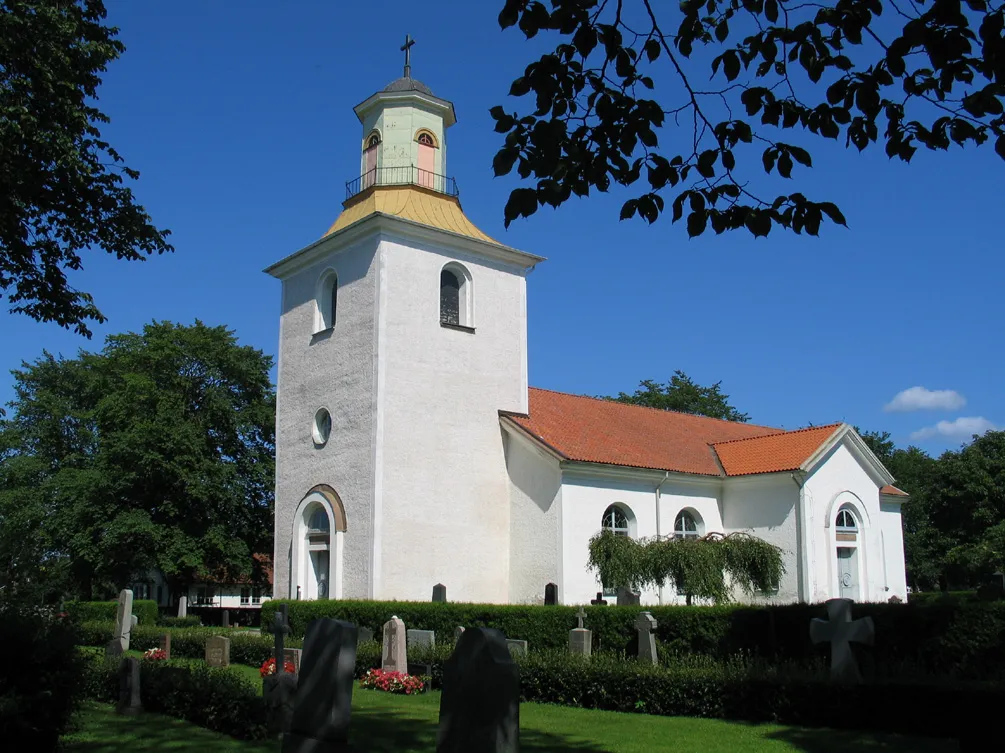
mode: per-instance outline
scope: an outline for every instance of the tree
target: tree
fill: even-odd
[[[861,150],[880,143],[889,157],[909,161],[918,148],[947,151],[951,145],[990,144],[1005,160],[1005,4],[978,0],[836,0],[808,3],[797,0],[683,0],[680,4],[635,0],[550,0],[506,0],[498,21],[503,29],[516,25],[529,39],[544,31],[557,33],[558,44],[535,61],[512,84],[509,94],[521,99],[519,112],[496,106],[490,112],[506,141],[493,160],[496,175],[516,173],[537,183],[513,190],[505,207],[505,222],[595,191],[607,191],[612,184],[642,187],[621,207],[622,220],[637,214],[650,223],[658,219],[671,195],[673,222],[685,216],[689,236],[745,228],[755,236],[767,236],[774,225],[815,236],[824,218],[845,225],[843,214],[832,202],[811,200],[798,191],[765,197],[750,181],[751,164],[760,164],[765,173],[791,179],[795,166],[812,167],[811,153],[803,147],[816,137],[837,140]],[[661,127],[682,129],[661,142]]]
[[[41,321],[51,321],[89,337],[88,321],[106,321],[89,294],[71,287],[64,271],[82,268],[81,251],[95,246],[120,259],[143,260],[146,255],[171,251],[166,231],[156,229],[122,178],[138,179],[138,175],[101,136],[99,125],[110,120],[94,105],[102,71],[126,49],[116,38],[118,29],[102,25],[106,14],[102,0],[0,0],[0,171],[4,200],[0,204],[0,294],[6,293],[13,310]]]
[[[601,583],[614,583],[640,591],[647,587],[661,587],[667,583],[672,583],[677,593],[686,595],[690,605],[692,598],[712,600],[717,603],[729,602],[732,588],[738,588],[747,593],[775,589],[784,571],[781,549],[745,533],[718,534],[712,533],[697,539],[678,538],[665,536],[636,540],[605,530],[592,537],[589,543],[588,567],[597,572]]]
[[[272,551],[275,395],[269,379],[272,358],[255,349],[239,345],[233,333],[224,327],[186,326],[163,322],[147,325],[142,332],[110,336],[100,353],[81,352],[76,359],[57,358],[48,354],[14,372],[15,392],[10,418],[0,422],[0,531],[37,529],[39,544],[27,556],[10,540],[0,547],[9,562],[27,562],[40,555],[63,568],[79,593],[89,598],[93,591],[113,590],[157,567],[177,592],[199,577],[250,574],[253,553]]]
[[[749,421],[749,415],[741,412],[729,404],[728,396],[721,391],[721,381],[707,387],[697,384],[681,370],[676,370],[667,384],[661,384],[652,380],[641,380],[639,388],[631,395],[622,392],[617,396],[609,399],[624,403],[711,417],[725,420],[743,422]]]

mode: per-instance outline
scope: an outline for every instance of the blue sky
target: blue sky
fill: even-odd
[[[497,27],[499,2],[385,2],[380,4],[254,0],[222,2],[105,0],[128,51],[106,73],[99,104],[112,120],[103,133],[142,175],[134,190],[157,224],[171,229],[175,253],[140,263],[122,263],[93,251],[70,282],[92,293],[109,320],[90,342],[51,325],[2,314],[0,402],[12,398],[9,370],[47,350],[70,356],[79,348],[98,349],[106,334],[139,329],[152,319],[229,325],[243,341],[274,355],[278,337],[279,283],[260,270],[319,237],[339,213],[345,181],[358,176],[360,126],[351,108],[401,73],[404,33],[414,36],[413,74],[456,105],[458,124],[449,131],[449,173],[458,179],[464,210],[477,225],[502,242],[549,258],[528,277],[530,384],[573,393],[608,394],[632,390],[642,378],[665,380],[678,368],[704,384],[720,380],[735,405],[760,423],[791,428],[840,420],[890,432],[899,445],[913,442],[932,452],[958,446],[971,429],[1005,424],[1005,398],[1000,387],[1003,317],[1000,190],[1005,167],[990,149],[918,155],[910,166],[887,161],[880,148],[862,155],[829,143],[809,142],[816,166],[785,187],[840,204],[850,228],[826,226],[818,239],[773,232],[767,240],[736,233],[689,240],[682,223],[617,220],[625,192],[576,201],[503,228],[502,206],[516,179],[493,179],[491,161],[500,141],[487,110],[506,101],[509,84],[543,45]],[[915,387],[956,393],[912,392],[899,400],[900,411],[883,410],[899,392]],[[690,138],[689,132],[668,130],[661,141]]]

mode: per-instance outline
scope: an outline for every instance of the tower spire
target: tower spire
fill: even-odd
[[[410,48],[415,44],[415,40],[410,37],[410,35],[406,34],[405,44],[399,49],[405,53],[404,74],[404,78],[411,78],[410,71],[411,73],[410,56]]]

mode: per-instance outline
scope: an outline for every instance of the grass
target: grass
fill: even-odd
[[[525,703],[520,706],[521,736],[520,745],[523,753],[648,753],[665,750],[687,750],[705,753],[837,753],[850,750],[882,753],[953,753],[959,749],[954,741],[925,739],[767,725],[755,725],[703,719],[661,717]],[[81,731],[63,738],[66,753],[117,753],[127,749],[166,753],[194,753],[211,750],[215,753],[277,753],[277,743],[238,741],[169,717],[148,713],[135,717],[118,716],[110,705],[89,703],[81,714]],[[418,696],[399,696],[356,688],[354,692],[349,752],[364,753],[432,753],[434,749],[440,694],[433,692]]]

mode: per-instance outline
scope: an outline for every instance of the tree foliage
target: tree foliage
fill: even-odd
[[[707,387],[697,384],[681,370],[676,370],[670,380],[665,385],[652,380],[642,380],[638,389],[633,394],[619,393],[618,397],[606,398],[623,403],[711,417],[725,420],[743,422],[749,421],[749,415],[739,411],[729,403],[729,396],[721,391],[721,381]]]
[[[272,551],[275,395],[269,379],[272,358],[239,343],[225,327],[185,326],[165,322],[148,324],[142,332],[110,336],[99,353],[82,352],[73,360],[47,354],[15,371],[15,396],[10,417],[0,422],[0,578],[37,574],[37,562],[59,569],[85,599],[107,587],[113,591],[152,568],[159,568],[177,590],[199,577],[250,574],[253,553]],[[23,531],[36,532],[28,544],[19,539]]]
[[[665,537],[654,537],[637,540],[605,530],[592,537],[589,543],[588,567],[597,572],[601,583],[614,583],[640,591],[649,587],[658,588],[670,583],[680,595],[721,603],[728,602],[735,587],[749,594],[758,591],[768,591],[776,587],[784,571],[781,549],[745,533],[711,533],[696,539]]]
[[[750,182],[755,169],[788,180],[813,164],[807,145],[818,137],[838,141],[861,151],[879,143],[889,157],[909,161],[918,149],[948,150],[951,145],[990,145],[1005,160],[1005,4],[982,0],[872,0],[684,0],[678,4],[634,0],[507,0],[498,18],[502,28],[517,26],[529,39],[548,31],[558,36],[557,45],[534,62],[512,84],[509,94],[520,99],[518,112],[495,106],[490,112],[506,141],[493,160],[496,175],[516,172],[534,185],[513,190],[505,208],[505,222],[595,191],[607,191],[613,184],[642,186],[621,208],[622,219],[637,215],[653,223],[671,202],[673,222],[685,217],[689,236],[745,228],[755,236],[766,236],[774,226],[816,235],[824,218],[845,225],[841,211],[832,202],[813,200],[797,191],[766,196]]]
[[[98,247],[122,260],[142,260],[146,255],[171,251],[166,232],[156,229],[122,177],[134,180],[139,176],[101,135],[99,126],[109,120],[95,105],[102,72],[126,49],[116,37],[118,30],[102,24],[106,15],[102,0],[0,0],[0,178],[4,200],[0,202],[0,293],[6,293],[13,310],[43,321],[51,321],[90,337],[87,321],[106,321],[88,293],[71,288],[64,271],[82,268],[81,251]]]

